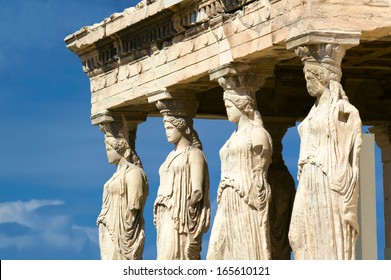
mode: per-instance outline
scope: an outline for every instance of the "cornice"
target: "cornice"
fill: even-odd
[[[79,56],[82,61],[83,70],[90,76],[94,76],[100,73],[109,71],[125,63],[134,61],[184,39],[200,33],[216,23],[215,18],[221,18],[220,14],[229,13],[255,1],[253,0],[228,1],[224,0],[204,0],[200,1],[190,0],[169,0],[164,1],[142,1],[135,7],[129,8],[120,13],[116,13],[99,23],[81,29],[65,38],[65,42],[68,48]],[[270,4],[268,0],[261,0]]]

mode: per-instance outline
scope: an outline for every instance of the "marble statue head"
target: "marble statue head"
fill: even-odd
[[[241,95],[233,93],[232,93],[228,90],[224,92],[224,96],[223,97],[224,101],[229,101],[233,103],[240,111],[247,115],[252,114],[254,111],[255,107],[254,103],[254,99],[251,96],[247,95]]]
[[[120,155],[130,162],[141,167],[142,165],[140,160],[136,153],[134,148],[135,144],[136,127],[132,127],[132,129],[128,126],[122,121],[114,121],[116,122],[104,123],[99,125],[100,130],[105,133],[105,138],[106,150],[112,148]]]

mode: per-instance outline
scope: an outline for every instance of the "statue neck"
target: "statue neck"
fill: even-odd
[[[248,127],[246,126],[251,122],[247,115],[243,114],[240,118],[237,124],[237,131],[240,131],[246,128],[244,127]]]
[[[189,140],[184,137],[182,137],[177,144],[176,142],[175,145],[175,149],[176,151],[180,151],[190,146],[191,146],[191,144]]]
[[[127,166],[128,162],[125,157],[121,157],[121,158],[117,165],[117,171]]]

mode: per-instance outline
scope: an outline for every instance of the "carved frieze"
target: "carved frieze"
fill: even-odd
[[[255,1],[253,0],[221,0],[222,3],[226,11],[230,11],[235,10],[245,5],[247,3]]]
[[[220,0],[208,0],[206,1],[200,1],[198,4],[196,1],[191,5],[187,6],[187,8],[183,9],[179,12],[179,15],[182,25],[187,28],[206,22],[210,19],[224,11],[223,7]]]
[[[90,49],[80,56],[82,60],[83,71],[93,76],[98,74],[94,69],[101,69],[105,72],[118,66],[118,63],[122,64],[126,61],[132,61],[141,57],[147,55],[175,42],[174,37],[178,41],[179,35],[192,36],[197,33],[201,32],[211,26],[210,21],[221,14],[233,12],[246,5],[254,2],[254,5],[261,5],[264,12],[260,16],[264,22],[270,15],[270,0],[264,0],[256,1],[252,0],[203,0],[201,1],[181,1],[176,9],[166,9],[153,17],[144,19],[143,24],[135,24],[127,27],[110,36],[105,37],[93,44]],[[144,9],[148,5],[156,1],[141,1],[136,9]]]
[[[122,52],[123,54],[128,53],[134,50],[137,50],[147,48],[153,43],[158,42],[162,42],[172,37],[178,32],[174,28],[173,20],[169,19],[162,22],[157,26],[154,26],[148,29],[143,32],[138,33],[122,39],[123,48]]]
[[[229,12],[235,11],[239,9],[244,6],[253,2],[259,2],[258,4],[262,5],[262,6],[266,7],[269,12],[269,16],[270,14],[270,9],[271,5],[270,0],[261,0],[257,1],[251,0],[221,0],[222,7],[224,8],[224,11]]]

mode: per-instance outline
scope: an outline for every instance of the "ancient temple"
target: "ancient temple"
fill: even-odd
[[[265,127],[271,135],[274,147],[273,160],[269,170],[270,184],[274,192],[271,203],[270,238],[283,241],[271,248],[273,258],[289,258],[288,243],[280,235],[287,232],[289,224],[286,219],[292,206],[294,195],[294,183],[282,160],[281,151],[281,140],[288,128],[305,119],[314,103],[314,99],[308,94],[303,67],[311,60],[329,69],[343,89],[349,101],[358,111],[363,125],[370,126],[382,154],[384,185],[385,241],[385,257],[391,259],[391,1],[386,0],[202,0],[144,0],[136,6],[112,15],[101,22],[81,29],[65,39],[66,46],[81,58],[83,70],[90,78],[91,98],[91,120],[93,125],[115,122],[125,122],[134,128],[152,116],[162,116],[155,103],[164,100],[176,100],[172,104],[181,104],[184,109],[180,113],[188,118],[227,119],[223,96],[224,91],[230,90],[242,95],[252,95],[262,116]],[[177,112],[179,108],[167,108]]]

